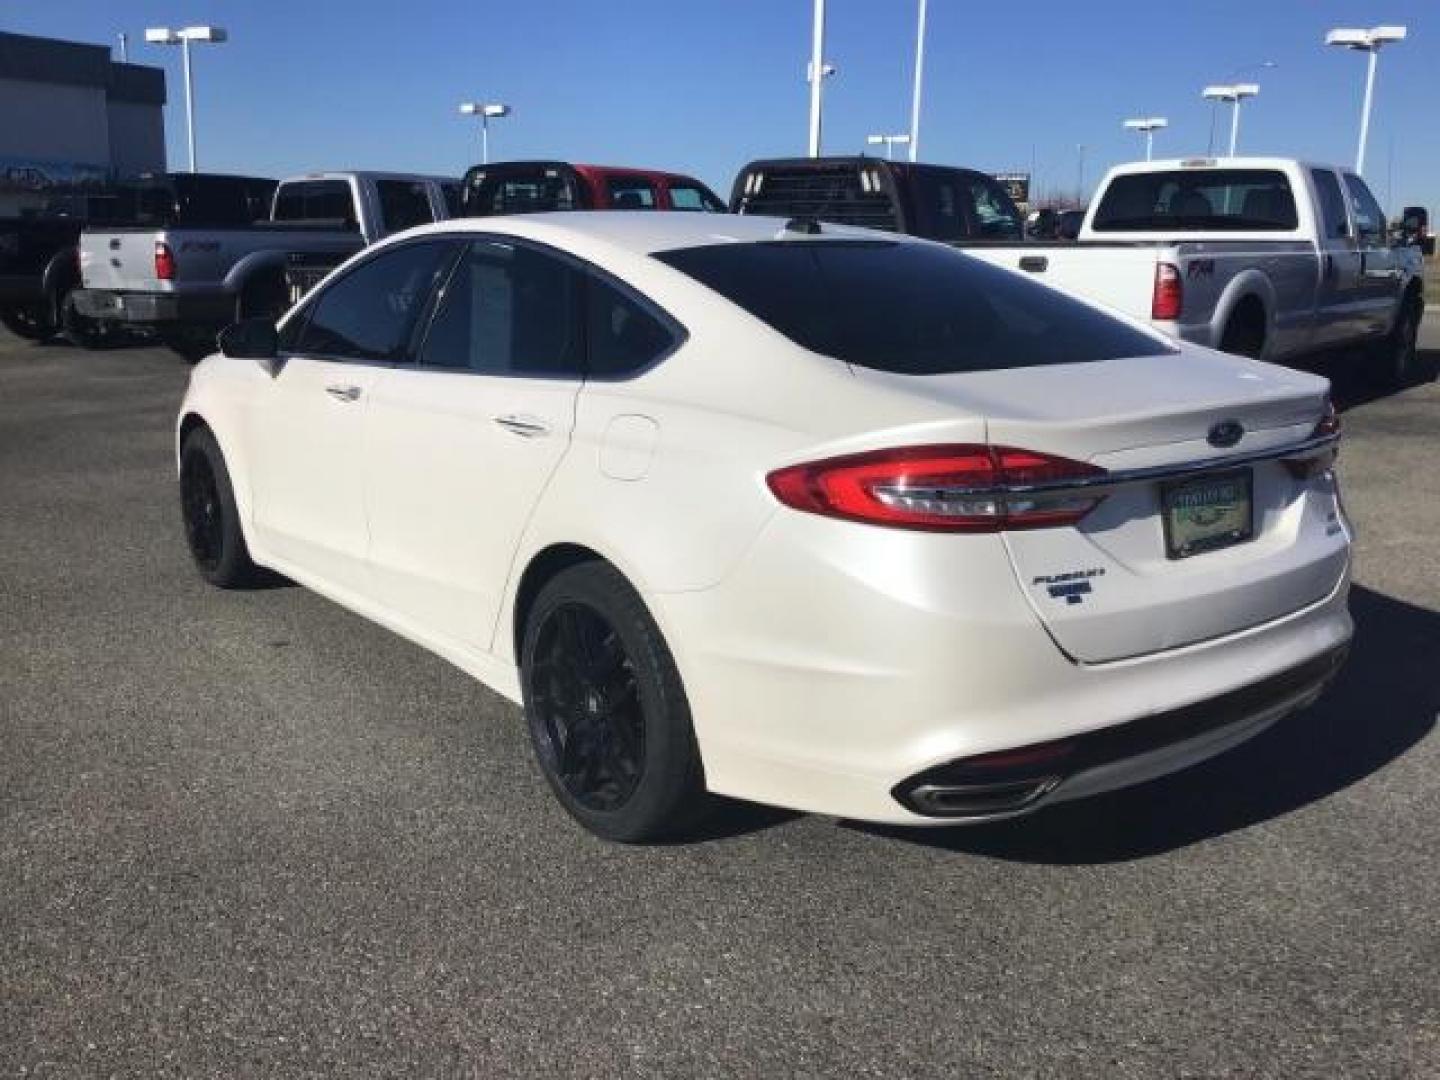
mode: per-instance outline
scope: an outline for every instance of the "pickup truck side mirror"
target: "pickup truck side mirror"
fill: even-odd
[[[265,318],[250,318],[228,325],[218,336],[218,345],[225,356],[235,358],[247,358],[265,361],[273,361],[279,353],[279,336],[274,322]],[[266,362],[265,366],[269,371],[272,365]]]

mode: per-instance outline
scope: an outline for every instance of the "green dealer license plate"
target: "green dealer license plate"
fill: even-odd
[[[1252,473],[1247,469],[1164,485],[1160,490],[1167,555],[1172,559],[1181,559],[1248,541],[1253,537]]]

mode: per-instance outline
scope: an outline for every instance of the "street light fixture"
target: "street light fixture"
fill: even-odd
[[[1159,117],[1127,119],[1122,124],[1126,129],[1144,132],[1146,140],[1146,161],[1152,160],[1154,131],[1168,127],[1168,119]]]
[[[482,132],[482,164],[488,164],[488,124],[490,119],[509,116],[513,110],[508,104],[467,102],[459,104],[459,114],[470,116],[478,116],[481,122]]]
[[[1356,173],[1363,173],[1378,54],[1383,45],[1404,40],[1408,34],[1406,26],[1376,26],[1370,29],[1333,29],[1326,34],[1325,44],[1368,53],[1369,57],[1356,162]]]
[[[1260,87],[1253,83],[1238,83],[1227,85],[1213,85],[1205,88],[1202,95],[1205,99],[1228,102],[1232,104],[1231,132],[1228,156],[1233,157],[1237,154],[1240,111],[1241,102],[1244,98],[1258,96]]]
[[[222,28],[211,26],[192,26],[179,29],[161,28],[146,28],[145,41],[151,44],[180,44],[182,51],[186,103],[187,139],[190,172],[194,173],[197,169],[194,118],[193,85],[190,52],[191,42],[219,44],[228,41],[228,32]]]
[[[893,160],[893,148],[897,145],[913,147],[912,135],[907,134],[876,134],[867,136],[867,145],[886,145],[886,160]]]

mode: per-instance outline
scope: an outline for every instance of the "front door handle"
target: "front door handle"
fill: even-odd
[[[493,417],[494,423],[511,433],[527,438],[533,438],[548,435],[550,430],[549,425],[537,416],[509,414]]]
[[[326,393],[336,400],[347,403],[353,403],[361,397],[361,387],[353,385],[332,384],[325,387]]]

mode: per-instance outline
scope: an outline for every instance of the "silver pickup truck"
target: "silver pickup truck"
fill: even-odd
[[[1362,178],[1347,169],[1286,159],[1259,157],[1142,162],[1116,167],[1106,176],[1086,215],[1077,243],[975,245],[966,252],[1149,322],[1166,333],[1221,350],[1280,362],[1323,350],[1363,348],[1376,381],[1398,386],[1436,373],[1419,370],[1416,341],[1423,308],[1422,258],[1417,246],[1390,243],[1383,212]]]
[[[457,179],[373,172],[324,172],[286,179],[275,190],[268,219],[242,225],[157,227],[153,225],[85,230],[80,239],[80,265],[83,288],[73,293],[76,308],[89,319],[149,330],[188,359],[212,352],[217,331],[240,317],[277,316],[289,306],[286,264],[297,255],[316,254],[339,260],[391,233],[447,217],[458,194]]]

